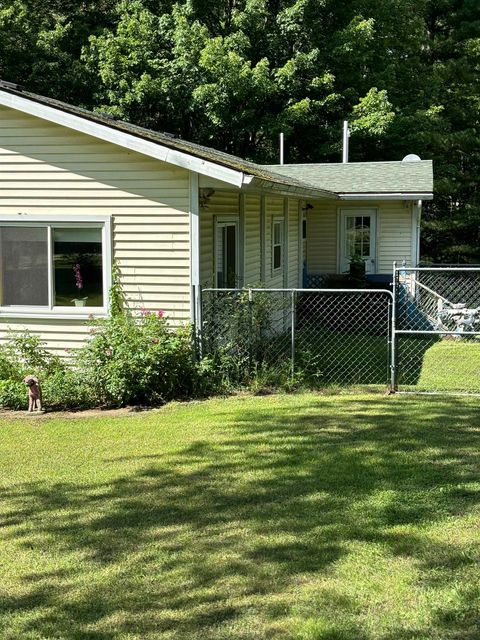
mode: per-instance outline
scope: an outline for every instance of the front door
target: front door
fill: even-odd
[[[216,286],[219,288],[234,288],[238,286],[238,221],[236,220],[217,220],[216,225],[216,253],[215,258],[216,266],[215,270],[216,274]]]
[[[340,232],[341,230],[340,245],[340,271],[344,273],[349,271],[350,263],[353,258],[361,258],[365,263],[365,270],[367,274],[376,272],[376,209],[371,209],[364,208],[360,209],[345,209],[341,211]]]

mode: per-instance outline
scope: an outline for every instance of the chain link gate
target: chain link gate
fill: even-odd
[[[393,389],[402,392],[480,394],[480,268],[469,267],[446,267],[417,268],[397,267],[395,263],[393,288],[395,305],[393,321],[393,345],[392,349],[394,368]]]
[[[392,292],[384,289],[252,289],[203,289],[202,296],[201,346],[203,355],[215,357],[221,366],[226,366],[233,382],[246,382],[259,373],[275,382],[295,378],[320,386],[362,384],[388,385],[391,380],[391,365],[390,356],[392,352],[391,325],[393,302]]]

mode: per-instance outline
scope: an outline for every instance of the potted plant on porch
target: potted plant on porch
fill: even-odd
[[[350,256],[349,271],[349,277],[352,283],[359,286],[364,286],[366,281],[366,267],[364,258],[359,254],[354,254]]]

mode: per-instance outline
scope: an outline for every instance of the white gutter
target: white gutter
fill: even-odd
[[[338,193],[340,200],[433,200],[433,193],[429,192],[419,193],[406,193],[400,192],[384,193],[361,193]]]
[[[417,266],[420,262],[420,251],[421,231],[421,227],[422,205],[422,200],[419,200],[417,206],[418,206],[417,223],[417,232],[416,236],[417,240],[416,253],[416,264],[413,266]]]

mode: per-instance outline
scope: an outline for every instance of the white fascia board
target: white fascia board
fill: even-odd
[[[107,126],[32,100],[8,93],[0,90],[0,105],[14,109],[22,112],[117,145],[122,147],[200,174],[213,177],[238,187],[242,186],[244,179],[243,172],[231,169],[223,166],[162,145]]]
[[[340,199],[348,201],[349,200],[421,200],[433,200],[433,193],[340,193],[339,195]]]
[[[269,193],[276,195],[290,197],[299,197],[321,199],[338,199],[338,194],[332,192],[315,189],[316,188],[301,187],[294,185],[283,184],[252,176],[244,176],[249,179],[248,183],[244,180],[244,185],[248,186],[248,191],[260,193]]]

